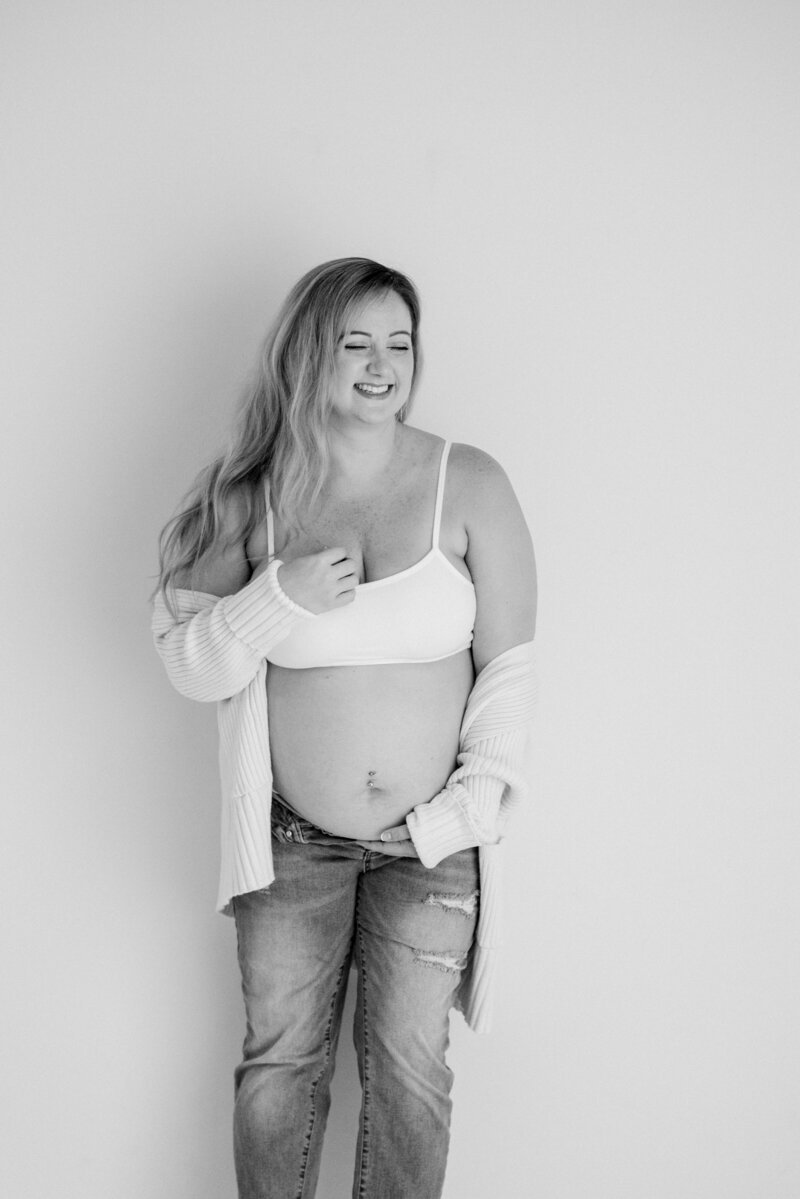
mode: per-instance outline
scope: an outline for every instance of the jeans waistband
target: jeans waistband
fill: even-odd
[[[332,838],[338,841],[347,841],[352,839],[333,834],[317,826],[298,813],[278,792],[273,790],[272,795],[271,820],[273,836],[279,841],[304,844],[322,839],[328,840]]]

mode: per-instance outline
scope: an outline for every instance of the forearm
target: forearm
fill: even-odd
[[[458,765],[442,790],[428,802],[417,806],[409,815],[406,822],[420,860],[428,867],[433,867],[444,858],[467,848],[496,843],[501,837],[504,822],[501,813],[501,806],[508,789],[513,788],[518,798],[526,788],[523,770],[528,737],[526,727],[519,727],[462,750],[458,755]]]
[[[162,595],[157,596],[153,616],[154,641],[171,681],[179,692],[195,700],[214,701],[226,698],[243,690],[256,674],[270,649],[285,637],[298,620],[313,619],[313,615],[297,605],[282,591],[276,577],[280,562],[277,558],[271,566],[234,594],[220,598],[179,590],[172,593],[178,615],[170,612]]]

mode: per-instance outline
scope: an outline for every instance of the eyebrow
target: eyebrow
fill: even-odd
[[[355,330],[350,330],[350,331],[341,335],[339,340],[346,336],[351,336],[358,335],[366,337],[371,337],[371,334],[363,331]],[[411,333],[405,330],[398,330],[389,334],[388,337],[393,337],[401,335],[407,336],[411,338]]]

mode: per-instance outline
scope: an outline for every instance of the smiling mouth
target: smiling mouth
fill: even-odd
[[[393,385],[389,384],[381,385],[372,385],[364,383],[357,383],[353,386],[361,394],[372,397],[382,397],[387,395],[390,391]]]

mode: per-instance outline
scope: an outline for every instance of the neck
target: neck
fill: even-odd
[[[373,426],[356,426],[344,428],[330,427],[328,433],[331,464],[331,481],[362,486],[386,472],[394,455],[399,424],[393,420],[384,424]]]

